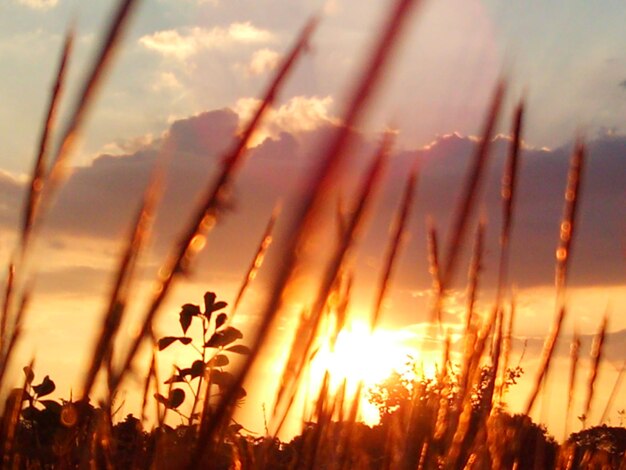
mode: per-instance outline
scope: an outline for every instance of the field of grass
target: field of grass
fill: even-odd
[[[119,332],[135,290],[142,256],[162,194],[162,171],[156,168],[125,241],[98,334],[78,394],[59,401],[47,399],[55,390],[54,380],[25,363],[21,380],[8,374],[27,318],[31,278],[36,269],[30,256],[58,192],[67,178],[75,143],[135,5],[134,0],[121,0],[62,134],[57,134],[57,110],[63,97],[67,64],[72,56],[74,36],[70,29],[65,41],[23,209],[19,240],[6,274],[0,329],[0,391],[3,403],[0,436],[3,468],[143,468],[286,469],[525,469],[626,468],[626,429],[619,427],[591,426],[559,443],[530,418],[547,378],[567,313],[568,277],[586,164],[586,144],[580,139],[574,146],[566,182],[555,263],[556,308],[553,321],[523,414],[509,414],[504,400],[523,372],[510,358],[515,310],[509,277],[510,240],[514,232],[520,157],[526,117],[524,101],[520,101],[510,119],[509,147],[501,185],[501,212],[499,246],[485,247],[485,225],[477,215],[497,124],[509,118],[501,113],[508,86],[504,78],[496,85],[448,232],[444,240],[433,222],[428,229],[429,271],[432,279],[429,334],[441,344],[435,374],[425,374],[416,360],[374,387],[351,384],[326,372],[318,384],[309,384],[308,375],[321,346],[333,348],[344,329],[351,299],[355,252],[371,213],[394,143],[392,134],[385,135],[362,180],[341,206],[336,204],[336,189],[346,175],[352,131],[364,120],[416,0],[391,1],[387,19],[361,73],[353,81],[341,124],[324,145],[280,244],[272,244],[279,211],[272,213],[231,306],[221,299],[219,290],[180,306],[179,329],[157,338],[153,325],[175,285],[189,273],[217,221],[227,216],[228,195],[246,161],[248,147],[316,30],[316,18],[306,25],[276,72],[251,120],[226,152],[217,175],[207,183],[202,197],[159,270],[152,296],[147,301],[139,331],[130,344],[121,344]],[[290,348],[284,351],[285,361],[272,409],[264,410],[265,436],[252,435],[235,417],[236,408],[246,396],[252,369],[260,363],[280,317],[291,305],[305,303]],[[403,182],[403,195],[384,247],[384,262],[368,324],[374,332],[400,256],[419,179],[417,164]],[[234,315],[271,249],[282,261],[272,274],[256,331],[243,336]],[[591,353],[592,373],[583,392],[574,389],[580,359],[580,341],[574,336],[570,356],[571,366],[566,421],[572,419],[574,392],[584,394],[583,426],[593,401],[607,332],[607,317],[598,330]],[[333,226],[336,235],[317,274],[312,301],[297,299],[296,274],[308,263],[307,247],[321,226]],[[459,282],[465,244],[472,246],[467,278],[467,306],[464,316],[460,351],[452,351],[451,338],[442,321],[453,285]],[[486,249],[499,253],[496,299],[485,315],[474,306],[480,287],[482,262]],[[136,416],[121,417],[115,400],[130,376],[141,379],[142,408]],[[304,393],[307,400],[300,433],[287,443],[276,437]],[[157,359],[162,350],[176,346],[189,352],[189,363],[176,363],[171,371],[159,370]],[[380,412],[380,423],[369,427],[361,421],[359,407],[365,398]],[[147,365],[141,350],[153,351]],[[61,142],[54,150],[50,144],[53,137]],[[91,399],[101,387],[101,401]]]

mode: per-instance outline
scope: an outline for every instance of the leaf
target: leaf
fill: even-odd
[[[167,336],[169,337],[164,337],[159,340],[158,343],[158,347],[160,351],[161,351],[168,347],[169,346],[177,340],[177,338],[175,337]]]
[[[167,406],[172,409],[176,409],[184,402],[185,398],[185,394],[184,390],[180,389],[172,389],[169,394]]]
[[[56,414],[60,414],[62,410],[62,405],[59,403],[53,400],[43,400],[39,402],[48,410]]]
[[[188,337],[177,337],[167,336],[169,337],[164,337],[159,340],[158,343],[159,350],[161,351],[168,347],[173,343],[176,341],[180,341],[182,344],[186,345],[191,343],[192,339]]]
[[[54,382],[50,379],[48,375],[46,375],[41,384],[32,387],[38,397],[40,397],[48,395],[54,391],[56,387]]]
[[[248,355],[252,352],[251,351],[248,346],[242,345],[235,345],[226,349],[226,351],[235,353],[237,354]]]
[[[216,294],[213,292],[206,292],[204,296],[205,311],[204,314],[208,320],[210,320],[212,313],[216,311],[220,310],[224,308],[229,304],[223,301],[216,301]]]
[[[181,309],[179,316],[179,321],[183,332],[185,335],[192,321],[192,317],[201,314],[199,306],[192,304],[184,304]]]
[[[241,400],[247,396],[247,393],[243,387],[239,387],[237,391],[235,393],[235,397],[237,400]]]
[[[189,370],[189,374],[191,378],[195,378],[199,377],[203,374],[205,369],[205,365],[203,361],[199,360],[196,360],[192,365]]]
[[[183,374],[181,372],[181,375],[177,374],[172,375],[170,378],[165,381],[164,380],[164,384],[170,384],[175,383],[184,382],[184,379],[182,377]]]
[[[217,329],[224,325],[224,324],[227,320],[227,315],[224,313],[222,313],[218,315],[216,319],[216,329]]]
[[[181,308],[181,313],[185,313],[190,315],[193,316],[199,315],[201,313],[200,309],[198,305],[191,304],[187,303],[189,304],[184,304]]]
[[[29,366],[25,366],[23,369],[24,373],[26,377],[26,382],[27,384],[31,384],[34,379],[34,373],[31,367]]]
[[[154,397],[158,402],[167,406],[168,401],[167,400],[163,395],[159,393],[155,393],[154,396]]]
[[[212,312],[214,312],[220,310],[224,308],[228,305],[226,302],[222,301],[217,301],[219,302],[214,303],[212,307]]]
[[[212,311],[212,307],[215,302],[216,298],[216,294],[213,292],[206,292],[204,295],[205,315],[209,321]]]
[[[227,388],[235,381],[235,377],[230,373],[225,371],[221,371],[217,369],[212,369],[210,377],[212,384],[217,385],[220,389],[222,391]]]
[[[215,348],[227,346],[229,344],[239,339],[243,338],[243,334],[237,329],[233,327],[228,327],[223,330],[215,333],[214,333],[207,343],[206,342],[205,347],[211,347]]]
[[[185,335],[191,323],[192,319],[192,315],[188,314],[183,311],[184,312],[180,312],[179,317],[180,315],[179,321],[182,330]]]
[[[207,365],[210,367],[224,367],[228,365],[230,361],[228,357],[222,354],[218,354],[220,355],[217,355],[209,361]]]

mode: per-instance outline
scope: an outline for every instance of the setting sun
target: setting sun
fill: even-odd
[[[365,323],[355,323],[340,332],[334,345],[324,344],[316,354],[311,364],[311,383],[313,387],[318,386],[323,379],[325,372],[329,372],[331,388],[336,390],[345,380],[348,396],[355,392],[359,384],[363,385],[364,392],[385,379],[395,370],[401,371],[405,369],[410,357],[415,358],[416,351],[402,343],[402,339],[397,331],[378,329],[371,331]],[[378,414],[376,408],[368,402],[363,392],[360,404],[361,419],[370,425],[378,421]]]

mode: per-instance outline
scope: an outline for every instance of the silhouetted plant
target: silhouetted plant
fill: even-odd
[[[171,385],[167,397],[157,393],[154,397],[167,408],[173,410],[188,420],[190,426],[200,418],[200,413],[196,411],[203,392],[209,395],[209,399],[217,397],[233,383],[235,377],[224,368],[231,363],[227,353],[242,354],[249,354],[250,350],[246,345],[236,343],[244,337],[240,330],[228,324],[228,315],[221,311],[228,306],[226,302],[217,300],[215,292],[205,292],[204,297],[204,309],[194,304],[184,304],[179,313],[179,322],[183,336],[163,336],[158,342],[158,347],[161,351],[178,342],[182,346],[192,348],[199,358],[195,360],[187,367],[174,366],[176,371],[165,383]],[[186,391],[175,384],[185,384],[191,392],[193,400],[188,416],[178,409],[185,401],[187,396]],[[188,334],[194,323],[201,328],[201,344]],[[241,387],[237,393],[239,401],[246,396],[245,390]],[[217,392],[213,393],[213,387],[217,388]]]

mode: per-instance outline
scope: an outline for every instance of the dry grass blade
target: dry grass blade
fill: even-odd
[[[5,348],[9,342],[9,333],[8,329],[11,305],[14,292],[15,268],[13,263],[10,263],[8,267],[6,283],[4,291],[4,298],[2,311],[0,319],[0,360],[4,361],[6,353]]]
[[[0,422],[0,445],[2,446],[0,454],[2,457],[2,468],[17,468],[18,459],[16,462],[14,451],[16,442],[16,437],[22,406],[26,392],[32,378],[29,374],[33,367],[34,360],[31,360],[30,364],[24,368],[25,376],[22,387],[13,389],[5,401],[5,405]]]
[[[150,365],[148,373],[144,381],[144,385],[142,399],[141,415],[140,418],[141,423],[144,423],[146,419],[146,412],[148,403],[150,384],[152,380],[156,370],[156,347],[152,353]],[[158,393],[158,382],[155,386],[157,390],[156,389],[156,393]]]
[[[118,267],[108,305],[94,350],[91,363],[85,375],[83,386],[83,399],[88,399],[98,373],[106,356],[111,353],[114,341],[120,326],[127,305],[139,258],[150,232],[155,210],[161,193],[163,175],[161,170],[157,168],[145,193],[132,225],[129,238]]]
[[[575,331],[572,340],[570,348],[570,371],[567,406],[565,420],[565,432],[567,436],[569,428],[572,407],[573,403],[579,358],[581,342],[580,337],[577,331]]]
[[[551,331],[545,343],[539,370],[525,410],[525,414],[530,414],[541,385],[548,371],[554,349],[559,336],[566,312],[565,304],[565,293],[568,269],[571,251],[577,212],[577,206],[582,180],[582,172],[586,151],[583,142],[577,141],[571,159],[565,195],[565,205],[560,230],[559,243],[556,252],[556,268],[555,281],[557,293],[557,314]]]
[[[54,86],[52,92],[39,144],[37,155],[33,169],[31,179],[23,213],[21,240],[21,252],[23,256],[28,246],[34,219],[36,215],[42,190],[44,186],[47,172],[48,163],[47,159],[51,135],[56,124],[56,118],[65,83],[67,65],[73,49],[74,37],[74,31],[71,29],[67,32],[64,44]]]
[[[476,339],[468,355],[464,358],[463,369],[461,375],[458,394],[460,402],[459,405],[461,412],[457,423],[453,423],[454,429],[452,443],[450,450],[446,458],[446,468],[456,468],[461,456],[461,449],[469,431],[470,422],[473,411],[471,400],[472,393],[470,391],[480,378],[480,363],[482,358],[495,321],[495,312],[493,310],[480,329]]]
[[[276,314],[280,311],[285,291],[298,260],[297,255],[313,222],[316,220],[320,202],[326,195],[326,191],[334,180],[345,157],[344,151],[349,141],[350,130],[358,123],[360,117],[367,107],[371,93],[380,80],[383,71],[410,15],[411,8],[421,3],[417,0],[397,0],[391,9],[391,13],[369,62],[360,77],[344,118],[344,127],[335,136],[329,146],[325,156],[311,182],[286,238],[285,247],[285,256],[282,269],[278,272],[273,283],[270,297],[262,314],[262,320],[252,347],[252,351],[231,388],[232,392],[226,394],[217,409],[212,425],[199,436],[199,442],[207,441],[213,434],[227,413],[235,399],[234,391],[240,386],[251,367],[272,324]]]
[[[468,272],[467,303],[467,314],[465,326],[465,335],[469,332],[471,328],[475,306],[476,298],[478,293],[480,274],[482,267],[482,261],[484,249],[484,244],[485,222],[482,217],[477,227],[472,255],[472,258]]]
[[[393,224],[392,231],[390,235],[381,278],[378,284],[379,288],[373,309],[370,326],[373,331],[378,323],[385,296],[389,287],[394,268],[403,240],[406,236],[406,228],[413,202],[417,183],[417,167],[414,166],[408,178],[405,188],[399,211]]]
[[[103,79],[131,13],[139,0],[120,0],[104,37],[89,74],[83,84],[61,139],[60,144],[51,161],[51,167],[40,197],[40,208],[34,220],[35,224],[38,217],[42,216],[50,205],[58,187],[65,176],[67,163],[75,144],[85,117],[95,97],[97,91]]]
[[[487,115],[480,142],[477,147],[470,169],[451,230],[447,245],[447,255],[442,274],[442,292],[448,288],[454,276],[462,244],[474,209],[477,203],[480,189],[489,156],[493,135],[499,115],[505,91],[505,81],[500,81],[496,87]]]
[[[281,386],[277,394],[275,411],[286,393],[290,404],[297,388],[305,362],[309,356],[318,332],[321,317],[333,288],[337,286],[341,271],[345,264],[360,235],[363,222],[367,214],[373,194],[380,184],[383,172],[389,157],[393,137],[388,133],[383,140],[380,149],[364,179],[360,188],[355,206],[346,222],[346,226],[326,270],[313,307],[310,315],[304,322],[291,350],[281,381]]]
[[[256,277],[257,274],[262,265],[267,252],[272,242],[272,235],[275,224],[280,212],[280,204],[277,204],[274,209],[267,224],[260,242],[258,246],[254,257],[247,271],[236,297],[231,310],[231,322],[246,290]]]
[[[503,402],[503,397],[507,378],[506,376],[509,365],[514,322],[515,318],[515,297],[511,301],[510,309],[506,331],[503,337],[502,348],[502,364],[499,382],[497,389],[499,406],[501,406]]]
[[[293,68],[297,59],[306,48],[317,23],[315,19],[306,25],[293,48],[277,72],[254,116],[240,138],[236,140],[234,146],[226,154],[221,171],[214,183],[209,186],[190,222],[186,226],[181,235],[174,251],[161,269],[155,295],[144,318],[140,333],[132,343],[123,361],[123,365],[116,380],[117,384],[129,369],[138,350],[149,330],[155,315],[163,302],[166,298],[173,281],[179,275],[188,271],[191,263],[197,253],[204,247],[206,235],[215,222],[218,207],[223,203],[225,191],[232,180],[236,171],[242,163],[243,157],[250,139],[257,130],[266,112],[274,102],[278,92],[283,85],[289,73]]]
[[[571,159],[565,196],[565,206],[560,228],[559,244],[556,253],[556,264],[555,283],[557,291],[558,301],[563,303],[564,299],[569,264],[578,207],[579,195],[581,188],[582,178],[582,174],[586,153],[585,145],[581,141],[577,141]]]
[[[498,273],[498,280],[496,300],[496,308],[501,308],[502,298],[508,279],[509,250],[511,233],[513,225],[513,218],[517,185],[517,179],[522,138],[524,110],[524,103],[520,102],[515,110],[512,134],[512,140],[509,148],[507,160],[501,186],[501,192],[503,215],[500,242],[500,255]]]
[[[524,413],[528,416],[532,410],[534,404],[544,379],[548,371],[560,333],[566,313],[565,306],[562,306],[557,315],[549,335],[545,342],[540,363],[538,372],[526,405]]]
[[[337,200],[336,210],[337,232],[337,239],[341,239],[346,229],[347,221],[346,223],[347,217],[345,210],[343,198],[340,195]]]
[[[590,356],[592,366],[590,372],[587,391],[587,397],[585,403],[583,415],[588,419],[595,391],[595,385],[599,370],[599,368],[603,355],[603,348],[605,343],[607,327],[608,327],[608,314],[605,314],[599,331],[594,339]]]
[[[353,396],[346,422],[347,424],[347,429],[342,438],[337,459],[338,464],[336,468],[339,470],[348,470],[352,454],[355,450],[354,433],[359,410],[359,405],[362,394],[363,383],[359,382],[357,389]]]
[[[501,359],[501,355],[503,344],[504,313],[503,309],[498,309],[495,314],[496,316],[496,324],[491,357],[491,368],[485,393],[486,401],[483,410],[483,418],[486,419],[492,411],[494,393],[496,389],[496,383]]]
[[[433,218],[428,216],[427,221],[427,246],[429,270],[432,280],[432,291],[436,299],[440,296],[441,288],[440,266],[439,261],[439,254],[437,230]],[[437,312],[437,318],[439,318],[439,312]]]

